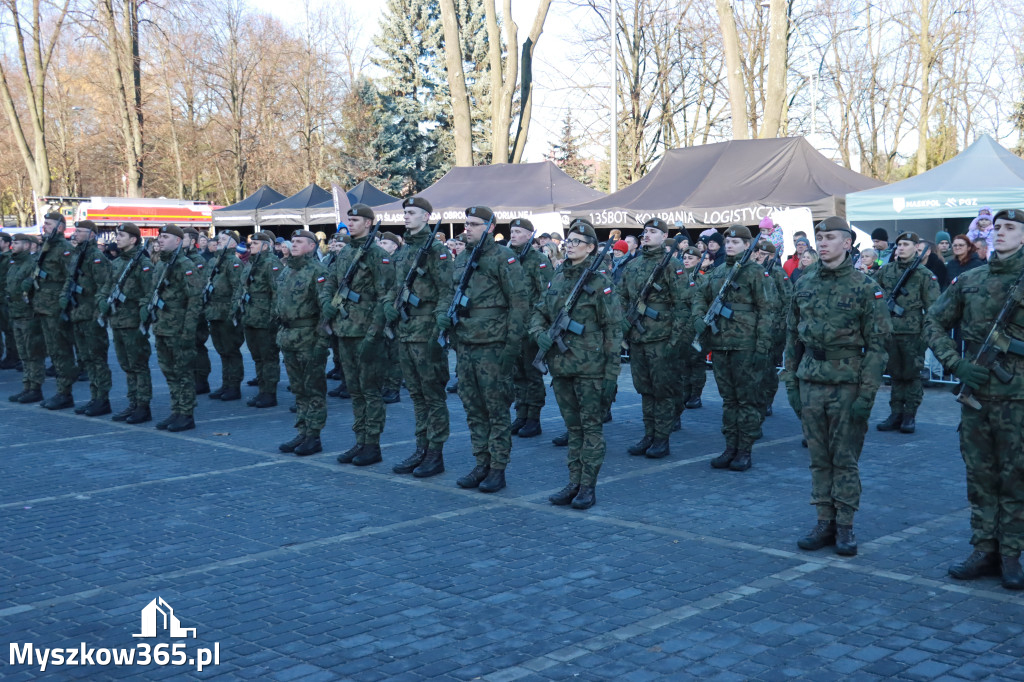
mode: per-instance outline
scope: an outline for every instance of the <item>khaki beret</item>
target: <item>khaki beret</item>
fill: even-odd
[[[185,234],[183,230],[176,225],[172,224],[164,224],[159,230],[159,234],[170,234],[179,238],[184,238]]]
[[[378,234],[381,240],[389,240],[400,246],[401,242],[397,235],[389,231]]]
[[[139,227],[133,223],[127,222],[128,223],[123,223],[117,226],[116,231],[125,233],[141,239],[141,232]]]
[[[595,242],[597,241],[597,237],[595,229],[591,223],[584,219],[577,219],[572,222],[567,234],[574,235],[576,234],[588,237],[588,241]]]
[[[510,224],[510,228],[514,227],[518,227],[524,229],[534,232],[535,228],[531,221],[525,218],[515,218]]]
[[[651,218],[644,223],[644,227],[645,229],[649,227],[652,228],[657,229],[667,234],[669,231],[669,225],[664,221],[659,218]]]
[[[843,218],[836,216],[830,216],[818,223],[815,227],[815,232],[844,231],[848,233],[852,238],[855,236],[853,230]]]
[[[39,245],[41,242],[38,236],[30,234],[24,233],[18,233],[13,236],[13,241],[25,241]]]
[[[64,215],[58,212],[49,212],[44,215],[44,220],[53,220],[58,222],[62,224],[66,224],[66,219]]]
[[[182,231],[186,236],[190,236],[193,240],[197,240],[201,234],[195,227],[187,226],[182,229]]]
[[[357,216],[366,218],[372,221],[375,217],[375,213],[371,207],[362,203],[358,203],[351,206],[347,213],[350,216]]]
[[[485,206],[474,206],[465,210],[465,215],[468,217],[472,216],[480,219],[486,222],[490,222],[494,216],[493,211],[489,208]]]
[[[293,231],[290,238],[293,239],[300,237],[306,238],[310,240],[315,243],[318,241],[316,236],[311,232],[307,230],[301,229]]]
[[[737,224],[732,224],[725,232],[724,236],[728,238],[737,238],[745,240],[751,239],[750,229],[745,226]]]
[[[1010,209],[1003,209],[997,212],[992,218],[993,222],[999,219],[1003,219],[1024,224],[1024,210],[1012,208]]]
[[[239,243],[241,240],[239,233],[237,231],[228,229],[229,230],[224,230],[220,232],[220,235],[226,235],[237,243]]]
[[[252,240],[256,241],[260,241],[272,244],[275,243],[276,238],[274,234],[266,231],[256,231],[252,236]]]
[[[763,239],[758,242],[757,250],[765,252],[771,254],[775,254],[776,250],[775,246],[769,241]]]
[[[87,229],[95,232],[97,228],[96,224],[90,220],[85,220],[81,221],[77,221],[74,226],[79,229]]]
[[[415,207],[423,210],[428,213],[432,213],[432,205],[425,198],[418,196],[414,196],[412,197],[407,197],[402,203],[403,208]]]
[[[908,232],[901,233],[896,237],[896,242],[907,240],[915,244],[919,243],[921,239],[919,235],[913,232]]]
[[[702,254],[698,248],[691,246],[682,251],[683,255],[688,255],[700,258]]]

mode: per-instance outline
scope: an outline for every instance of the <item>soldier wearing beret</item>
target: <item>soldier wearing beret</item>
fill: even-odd
[[[411,455],[393,468],[394,473],[404,474],[411,473],[418,478],[431,477],[444,471],[443,448],[450,434],[450,419],[446,402],[445,385],[449,377],[448,354],[437,342],[436,315],[445,312],[443,301],[450,285],[453,259],[445,246],[434,238],[428,223],[433,207],[423,197],[410,197],[403,201],[403,208],[407,246],[397,253],[395,264],[395,284],[384,297],[383,314],[388,324],[394,325],[401,369],[413,406],[416,445]],[[430,244],[409,292],[408,301],[418,300],[415,306],[410,303],[406,306],[407,319],[402,319],[396,305],[410,270],[416,266],[418,255],[426,243]]]
[[[493,236],[493,211],[484,205],[466,209],[465,234],[468,248],[456,258],[450,286],[441,300],[436,320],[439,329],[452,331],[458,362],[458,392],[465,409],[476,465],[469,473],[456,481],[460,487],[491,493],[506,487],[505,471],[509,462],[511,447],[511,423],[509,411],[513,399],[512,368],[519,355],[526,328],[526,295],[522,269],[515,255],[510,249],[495,242]],[[480,257],[467,288],[468,310],[461,315],[456,326],[446,313],[475,247],[482,242]]]
[[[596,503],[596,481],[605,456],[605,444],[602,425],[604,416],[614,397],[620,364],[622,309],[613,291],[611,277],[599,272],[593,276],[572,310],[572,320],[582,325],[582,334],[564,334],[563,339],[568,349],[565,353],[556,348],[548,330],[583,273],[597,256],[597,235],[592,225],[586,220],[576,219],[570,227],[565,241],[567,257],[533,309],[529,330],[539,349],[545,351],[555,397],[568,430],[568,454],[569,484],[548,499],[554,505],[570,505],[577,509],[587,509]]]
[[[196,328],[194,370],[195,382],[195,393],[199,395],[210,393],[209,377],[212,371],[207,344],[210,335],[208,321],[201,309]],[[183,227],[184,239],[182,249],[182,255],[192,261],[205,286],[207,279],[207,265],[212,256],[204,247],[201,251],[199,247],[201,241],[205,236],[193,227]],[[213,239],[212,244],[217,244]],[[158,247],[158,242],[153,245]]]
[[[986,265],[960,274],[927,312],[924,331],[937,358],[972,391],[971,400],[962,400],[959,434],[961,452],[966,468],[967,496],[970,504],[973,553],[949,569],[950,576],[968,581],[985,576],[1001,575],[1003,588],[1024,590],[1024,577],[1019,558],[1024,546],[1024,307],[1021,300],[1024,271],[1024,209],[999,210],[993,218],[993,253]],[[1000,346],[1007,349],[998,356],[999,365],[1011,378],[1004,382],[987,368],[975,363],[979,349],[989,335],[1016,282],[1016,301],[1001,332]],[[958,328],[966,348],[966,357],[962,357],[949,331]]]
[[[667,249],[674,249],[674,243],[666,243],[669,225],[659,218],[652,218],[645,223],[641,237],[642,249],[639,256],[626,265],[619,290],[623,309],[628,311],[634,303],[644,303],[650,310],[641,320],[643,330],[623,319],[622,329],[630,350],[630,366],[635,389],[641,395],[644,427],[644,437],[628,449],[630,455],[663,458],[670,454],[669,437],[676,423],[678,388],[676,382],[666,381],[662,373],[665,365],[673,362],[683,354],[683,347],[689,343],[684,332],[690,325],[690,309],[685,270],[673,260],[662,272],[644,302],[639,300],[640,293],[663,258]]]
[[[229,401],[241,399],[240,388],[244,375],[241,347],[244,342],[243,328],[234,324],[232,318],[234,299],[241,283],[243,264],[235,251],[240,237],[233,230],[224,230],[217,237],[217,255],[206,268],[206,283],[203,296],[204,304],[203,313],[209,325],[210,336],[215,350],[220,355],[222,376],[221,386],[209,394],[210,399]]]
[[[765,287],[774,287],[773,296],[775,303],[771,308],[770,315],[763,321],[770,326],[771,345],[761,385],[762,391],[762,406],[761,419],[772,414],[772,404],[778,389],[779,381],[777,368],[782,364],[786,333],[786,319],[792,292],[792,283],[782,267],[778,265],[775,245],[763,235],[752,257],[764,270],[765,276],[764,283]]]
[[[398,344],[397,340],[385,336],[383,340],[386,356],[384,364],[384,374],[382,378],[382,401],[386,404],[392,404],[400,402],[400,391],[402,380],[402,371],[399,357]],[[391,232],[384,232],[378,234],[378,245],[391,256],[392,263],[396,263],[396,255],[407,250],[402,247],[401,238]],[[396,276],[396,283],[399,287],[402,283]]]
[[[389,254],[376,243],[369,244],[364,255],[359,255],[368,239],[375,216],[370,206],[357,203],[350,208],[348,223],[352,243],[342,251],[333,267],[334,278],[340,284],[353,261],[359,256],[358,265],[350,283],[352,295],[344,298],[335,290],[328,315],[332,332],[338,337],[343,371],[352,402],[355,444],[337,458],[339,463],[363,466],[381,462],[380,437],[387,419],[381,391],[387,357],[382,351],[384,319],[383,304],[388,292],[394,285],[394,268]]]
[[[53,410],[75,407],[71,389],[79,373],[75,363],[71,322],[61,318],[60,298],[68,275],[68,263],[73,246],[64,238],[65,218],[61,213],[50,213],[45,216],[42,229],[44,237],[37,256],[37,265],[32,276],[19,283],[19,290],[29,295],[35,315],[39,318],[46,350],[56,370],[57,393],[42,403],[42,407]]]
[[[347,398],[351,397],[347,390],[341,363],[339,346],[337,337],[331,334],[330,341],[330,349],[333,360],[333,369],[327,373],[327,379],[337,379],[341,381],[340,385],[336,388],[328,391],[327,395],[331,397]],[[332,235],[328,242],[328,251],[321,262],[328,271],[333,271],[333,266],[342,250],[352,241],[349,235],[339,231]]]
[[[321,434],[327,419],[325,369],[329,344],[326,326],[334,312],[330,302],[336,290],[336,280],[316,257],[317,240],[314,234],[306,230],[296,230],[291,237],[290,255],[283,261],[285,269],[278,282],[275,303],[275,315],[279,321],[277,344],[281,350],[296,405],[295,437],[279,446],[280,451],[306,456],[322,451]]]
[[[513,367],[516,418],[512,423],[511,433],[522,438],[534,437],[541,434],[540,414],[545,402],[546,392],[543,376],[532,364],[538,350],[531,334],[524,338],[521,352]],[[530,311],[540,301],[542,296],[548,289],[554,270],[549,258],[540,250],[531,248],[535,229],[531,221],[524,218],[517,218],[510,223],[510,236],[508,245],[516,255],[523,270]]]
[[[26,234],[17,234],[13,236],[6,283],[6,297],[18,354],[23,364],[22,391],[9,397],[9,401],[25,404],[43,401],[41,389],[45,376],[45,348],[39,341],[42,336],[42,326],[40,318],[34,314],[28,294],[22,289],[22,282],[31,281],[36,263],[32,250],[40,244],[37,236]]]
[[[695,349],[691,344],[687,344],[682,350],[682,359],[680,383],[680,392],[683,396],[684,405],[685,409],[698,409],[702,407],[702,393],[706,384],[707,372],[706,353]],[[703,274],[699,269],[702,253],[697,247],[689,246],[682,253],[681,257],[687,281],[687,288],[692,292],[698,291],[702,282]]]
[[[11,261],[11,252],[12,239],[11,234],[0,232],[0,332],[3,336],[3,342],[0,346],[0,352],[6,352],[0,363],[0,369],[13,369],[17,366],[19,359],[15,337],[10,318],[6,292],[7,276]]]
[[[838,555],[853,556],[858,551],[852,523],[859,504],[861,487],[858,466],[869,417],[887,358],[886,346],[892,328],[880,288],[873,280],[855,269],[849,252],[855,235],[846,221],[833,215],[817,225],[814,232],[821,263],[796,283],[788,317],[785,368],[787,398],[801,421],[809,450],[812,489],[811,504],[817,507],[818,522],[808,535],[798,541],[799,548],[812,551],[835,544]]]
[[[892,259],[877,272],[875,279],[882,288],[887,300],[892,297],[895,305],[889,309],[894,333],[889,340],[887,374],[891,377],[890,415],[875,427],[880,431],[898,430],[908,434],[916,430],[916,412],[923,399],[922,375],[926,345],[922,332],[925,313],[939,297],[940,289],[936,276],[922,264],[915,268],[899,291],[894,290],[915,259],[920,238],[915,232],[904,232],[897,237]]]
[[[139,310],[147,305],[152,291],[154,266],[144,250],[140,230],[134,223],[123,223],[116,228],[115,238],[120,254],[113,262],[109,281],[97,291],[97,312],[111,328],[116,358],[126,377],[128,406],[113,416],[112,420],[135,424],[151,421],[152,382],[149,364],[151,349],[149,338],[139,333]],[[119,295],[110,300],[114,285],[119,282]]]
[[[60,308],[70,319],[80,364],[89,376],[90,402],[75,408],[75,413],[90,416],[99,416],[111,413],[109,394],[111,387],[111,374],[108,363],[109,339],[106,329],[97,325],[97,292],[109,284],[112,265],[96,245],[96,226],[92,221],[86,220],[77,223],[73,240],[75,246],[70,258],[68,279],[60,300]]]
[[[242,271],[233,299],[231,322],[243,330],[245,342],[255,364],[258,393],[246,402],[250,407],[267,408],[277,405],[276,391],[280,378],[280,352],[277,342],[277,320],[275,316],[275,297],[279,279],[284,267],[280,260],[273,252],[274,236],[271,232],[257,232],[252,238],[250,245],[250,256]]]
[[[178,226],[170,224],[161,227],[157,239],[160,245],[160,262],[156,265],[153,276],[154,286],[163,280],[164,284],[160,296],[164,306],[152,311],[156,318],[151,327],[155,337],[158,363],[166,379],[171,399],[171,414],[156,424],[157,429],[179,432],[196,428],[193,415],[196,404],[194,377],[195,345],[195,330],[201,311],[202,279],[194,263],[182,254],[185,234]],[[144,325],[150,318],[148,303],[141,308],[140,317]]]

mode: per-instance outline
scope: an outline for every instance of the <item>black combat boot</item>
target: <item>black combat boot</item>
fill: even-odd
[[[13,403],[17,403],[20,399],[27,391],[23,390],[20,392],[9,396],[8,400]]]
[[[89,404],[83,414],[90,417],[101,416],[111,414],[112,410],[109,400],[110,399],[105,398],[101,399],[96,399]]]
[[[289,411],[292,413],[297,413],[297,405],[298,404],[294,403],[289,407]]]
[[[884,421],[876,425],[876,429],[880,431],[893,431],[900,428],[903,418],[902,413],[893,411]]]
[[[220,401],[229,401],[240,400],[242,396],[239,385],[234,385],[223,388],[220,397]]]
[[[741,472],[747,470],[752,467],[751,451],[749,450],[739,451],[738,449],[736,456],[729,464],[729,470]]]
[[[364,448],[364,444],[357,444],[341,454],[337,458],[337,462],[344,464],[348,464],[352,463],[356,456],[360,454]]]
[[[515,420],[512,421],[510,432],[513,435],[517,435],[526,422],[527,421],[526,417],[521,416],[517,416]]]
[[[246,385],[250,387],[255,387],[259,385],[259,377],[255,377],[251,379],[246,381]]]
[[[596,502],[596,490],[595,486],[585,486],[581,485],[578,493],[571,503],[572,508],[580,510],[590,509]]]
[[[169,426],[179,415],[176,413],[172,412],[169,416],[159,422],[154,427],[159,430],[167,430]]]
[[[294,452],[295,448],[302,444],[306,437],[304,433],[300,433],[290,440],[279,445],[279,451],[286,453]]]
[[[551,495],[548,499],[551,504],[557,506],[565,506],[570,504],[576,496],[580,490],[580,484],[569,483],[561,490]]]
[[[737,448],[733,446],[727,446],[725,450],[722,454],[712,459],[710,463],[713,468],[720,469],[728,468],[733,460],[738,454]]]
[[[457,480],[457,485],[463,488],[470,489],[477,488],[484,479],[488,476],[489,468],[479,464],[474,467],[472,471]]]
[[[219,388],[208,392],[208,398],[215,400],[220,400],[226,389],[226,387],[222,386]]]
[[[123,410],[113,415],[112,421],[122,422],[126,421],[129,416],[133,413],[136,407],[135,405],[130,405]]]
[[[84,404],[74,407],[74,413],[80,415],[84,414],[87,409],[92,406],[96,399],[92,399]]]
[[[644,456],[653,444],[654,442],[653,437],[645,435],[640,441],[627,449],[630,456]]]
[[[798,547],[805,550],[813,551],[836,544],[836,524],[835,520],[819,520],[814,528],[804,537],[798,540]]]
[[[948,574],[955,579],[964,580],[973,580],[983,577],[1000,575],[1000,555],[996,552],[985,552],[975,549],[966,559],[949,567]]]
[[[322,451],[322,446],[320,437],[318,433],[308,433],[299,445],[295,447],[293,451],[296,456],[308,456]]]
[[[439,474],[445,472],[442,447],[434,449],[428,449],[421,463],[413,470],[413,476],[417,478],[428,478]]]
[[[418,445],[413,453],[399,464],[394,465],[392,469],[395,474],[405,474],[412,473],[420,464],[423,460],[426,453],[426,447]]]
[[[204,379],[199,380],[195,380],[194,385],[194,390],[196,395],[209,394],[210,392],[210,386],[208,380]]]
[[[565,432],[552,439],[552,444],[557,447],[567,447],[569,438],[568,432]]]
[[[398,388],[382,391],[382,402],[385,404],[394,404],[400,402],[400,392]]]
[[[43,395],[40,388],[35,389],[31,389],[23,392],[18,399],[18,403],[23,404],[28,404],[43,401]]]
[[[278,402],[275,394],[269,393],[258,393],[255,397],[248,401],[248,405],[255,408],[267,408],[277,406]]]
[[[517,435],[521,438],[529,438],[541,435],[542,431],[539,420],[535,419],[527,419]]]
[[[603,418],[602,423],[610,423],[613,419],[611,411],[611,408],[609,407],[606,412]]]
[[[351,397],[350,393],[347,389],[347,384],[343,379],[338,387],[328,392],[327,396],[334,397],[344,399],[348,399]]]
[[[681,414],[676,417],[671,430],[672,432],[676,432],[680,431],[682,427],[681,422]]]
[[[1014,590],[1024,590],[1024,572],[1021,567],[1019,557],[1002,555],[1001,558],[1001,571],[1002,575],[1001,584],[1005,589]]]
[[[852,525],[837,524],[836,529],[836,554],[843,556],[855,556],[857,553],[857,544]]]
[[[702,400],[700,394],[692,396],[685,402],[685,407],[688,409],[698,409],[702,407]]]
[[[659,459],[667,457],[670,453],[669,443],[668,439],[662,439],[658,440],[654,440],[646,451],[645,456],[651,459]]]
[[[506,487],[505,474],[505,469],[496,469],[490,468],[486,477],[479,485],[479,491],[483,493],[491,493],[496,492]]]
[[[906,434],[913,434],[916,430],[916,413],[904,413],[899,428],[900,432]]]
[[[47,400],[43,402],[41,406],[49,410],[59,410],[74,407],[74,401],[70,393],[57,393]]]
[[[167,430],[171,432],[180,432],[195,429],[195,422],[192,414],[184,415],[179,413],[178,417],[167,426]]]
[[[352,459],[352,464],[358,466],[368,466],[382,461],[382,454],[379,444],[364,444],[362,451]]]

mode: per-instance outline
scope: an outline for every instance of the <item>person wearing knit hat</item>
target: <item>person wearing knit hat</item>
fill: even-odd
[[[770,242],[775,248],[775,252],[778,256],[782,255],[784,247],[784,236],[781,226],[776,225],[771,217],[767,216],[759,222],[759,238]]]
[[[203,313],[209,325],[209,332],[214,348],[221,358],[221,387],[209,393],[209,398],[214,400],[229,401],[241,399],[241,383],[244,377],[244,369],[240,346],[244,343],[244,329],[233,322],[233,300],[240,287],[243,264],[236,251],[238,233],[232,230],[224,230],[217,237],[218,250],[216,258],[206,270],[207,282],[203,292]]]
[[[63,310],[60,301],[72,264],[70,259],[73,246],[65,239],[65,219],[60,213],[48,213],[43,222],[43,239],[37,255],[38,263],[33,275],[19,282],[16,290],[7,292],[9,297],[22,293],[29,294],[34,312],[39,318],[46,352],[50,357],[57,374],[57,393],[42,403],[47,409],[56,410],[74,407],[72,388],[80,372],[74,360],[72,324],[62,314]]]
[[[613,244],[611,252],[612,262],[612,273],[613,283],[617,285],[620,283],[625,267],[632,259],[629,253],[629,245],[625,240],[619,239]]]
[[[881,289],[871,278],[855,269],[850,255],[853,239],[846,221],[838,219],[819,222],[815,234],[820,263],[796,283],[788,317],[784,376],[789,403],[801,421],[810,456],[811,484],[811,504],[816,506],[818,522],[812,530],[796,542],[801,549],[811,551],[834,545],[838,555],[851,556],[858,552],[852,521],[859,506],[861,488],[858,465],[869,418],[887,358],[886,343],[893,329]]]
[[[710,263],[706,266],[705,272],[724,263],[726,259],[724,248],[725,240],[721,233],[716,230],[703,232],[700,239],[706,246]]]
[[[263,231],[253,234],[249,247],[249,257],[242,269],[231,304],[230,322],[241,331],[255,366],[257,394],[246,401],[248,406],[258,408],[269,408],[277,405],[276,391],[280,378],[280,351],[276,338],[278,325],[273,311],[279,276],[285,268],[272,250],[275,240],[273,233]]]
[[[752,466],[751,451],[759,432],[765,408],[761,401],[762,383],[772,345],[772,312],[778,305],[775,289],[764,285],[764,269],[756,262],[748,260],[737,272],[721,303],[731,314],[719,314],[716,319],[708,317],[708,312],[732,271],[749,247],[753,237],[746,226],[735,224],[725,230],[725,266],[711,270],[694,297],[692,312],[695,343],[699,342],[704,352],[711,349],[714,375],[723,403],[722,431],[726,442],[724,452],[710,462],[715,469],[747,470]]]
[[[945,262],[953,256],[951,242],[951,237],[948,231],[937,231],[935,239],[936,247],[940,255]]]
[[[991,255],[994,251],[994,224],[991,209],[984,207],[979,210],[978,216],[973,219],[966,234],[973,243],[980,239],[984,239],[987,245],[987,254]]]
[[[45,379],[45,346],[38,340],[43,336],[40,318],[33,313],[31,299],[21,288],[21,282],[31,281],[37,263],[32,251],[39,243],[38,236],[20,232],[12,237],[9,254],[4,257],[7,269],[5,281],[11,332],[14,337],[16,348],[13,359],[22,363],[21,391],[8,397],[10,402],[25,404],[41,402],[43,398],[41,387]],[[9,350],[7,358],[12,358]]]

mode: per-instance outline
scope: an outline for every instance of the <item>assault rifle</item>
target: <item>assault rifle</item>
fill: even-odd
[[[667,267],[674,255],[674,244],[671,248],[666,244],[664,248],[664,256],[655,267],[638,293],[636,298],[625,313],[625,319],[629,324],[631,328],[636,328],[642,335],[646,330],[642,323],[641,318],[646,317],[652,319],[658,319],[660,313],[647,305],[646,301],[652,291],[662,291],[662,286],[656,282]]]
[[[109,308],[107,314],[102,314],[97,318],[97,322],[102,328],[107,325],[108,316],[114,314],[118,303],[123,303],[126,299],[122,289],[133,270],[146,252],[143,243],[137,244],[137,251],[126,266],[119,275],[106,299]]]
[[[83,288],[78,282],[84,260],[88,250],[88,244],[85,244],[77,256],[75,262],[74,266],[65,285],[62,297],[68,301],[62,308],[60,314],[61,321],[70,321],[70,311],[79,305],[75,295],[83,292]]]
[[[180,244],[172,254],[168,262],[154,288],[153,293],[147,306],[147,316],[145,321],[140,324],[139,329],[140,333],[144,336],[148,336],[150,325],[156,321],[156,311],[164,308],[164,302],[162,298],[162,294],[167,282],[168,277],[182,251],[182,245]]]
[[[739,259],[734,263],[716,297],[711,304],[703,319],[705,326],[704,332],[696,335],[691,345],[698,352],[702,352],[701,339],[709,328],[713,334],[719,334],[719,329],[717,323],[718,318],[731,319],[733,311],[725,301],[725,296],[728,291],[735,286],[735,280],[741,269],[749,260],[757,247],[758,239],[752,237],[750,245]]]
[[[410,306],[414,308],[420,306],[421,299],[412,293],[412,287],[417,277],[425,272],[424,267],[426,263],[426,259],[435,240],[433,236],[441,226],[442,220],[438,220],[418,251],[415,260],[406,275],[395,301],[395,307],[402,321],[407,321],[409,317],[408,310]],[[389,339],[395,339],[396,323],[386,323],[383,331],[385,337]]]
[[[33,275],[33,284],[32,288],[35,290],[40,290],[40,282],[48,278],[49,274],[40,267],[44,257],[56,242],[62,231],[59,226],[55,226],[44,241],[36,256],[36,264]],[[30,299],[27,293],[25,297],[26,302]]]
[[[1007,323],[1024,296],[1024,291],[1020,291],[1024,285],[1024,271],[1022,271],[1009,290],[1007,297],[988,334],[978,351],[973,363],[990,370],[1001,383],[1009,383],[1014,376],[999,364],[1000,356],[1008,352],[1020,356],[1024,356],[1024,341],[1010,337],[1005,330]],[[964,383],[956,397],[957,401],[976,410],[981,410],[982,406],[973,396],[973,389]]]
[[[459,314],[468,311],[471,303],[466,292],[472,275],[479,266],[479,260],[482,254],[482,248],[490,230],[494,223],[493,214],[484,229],[483,233],[471,252],[451,302],[446,313],[447,317],[452,321],[452,327],[457,326],[461,318]],[[442,348],[448,349],[450,343],[449,330],[442,330],[437,339]]]
[[[531,236],[524,245],[520,252],[517,254],[517,258],[521,263],[523,259],[530,251],[534,242],[534,238],[531,234]]]
[[[364,242],[356,252],[344,275],[339,283],[339,288],[332,300],[332,304],[337,307],[342,319],[346,319],[349,315],[344,306],[346,301],[358,302],[361,298],[360,294],[350,289],[360,262],[363,257],[375,243],[375,237],[382,222],[378,220],[369,231]]]
[[[579,298],[582,293],[593,294],[593,289],[589,286],[589,282],[602,266],[603,262],[611,247],[613,241],[609,240],[603,246],[582,273],[549,327],[547,333],[552,338],[553,344],[558,347],[559,352],[565,353],[569,350],[564,341],[564,336],[567,331],[580,336],[584,331],[584,325],[572,319],[572,314]],[[548,367],[545,360],[546,352],[539,349],[532,363],[542,374],[548,374]]]
[[[254,279],[256,272],[256,268],[264,251],[261,250],[250,262],[250,266],[248,274],[244,281],[238,304],[232,316],[232,324],[237,327],[242,324],[242,320],[245,310],[246,305],[251,299],[249,292],[249,288]],[[264,245],[264,250],[270,247]]]
[[[222,267],[228,251],[227,247],[220,249],[220,253],[208,277],[207,283],[202,292],[202,305],[205,306],[208,304],[214,290],[214,280],[219,273]]]
[[[917,254],[898,281],[895,287],[886,298],[886,304],[891,314],[901,318],[905,313],[905,309],[897,304],[896,297],[900,295],[908,294],[905,285],[914,272],[920,264],[922,259],[922,254]]]

